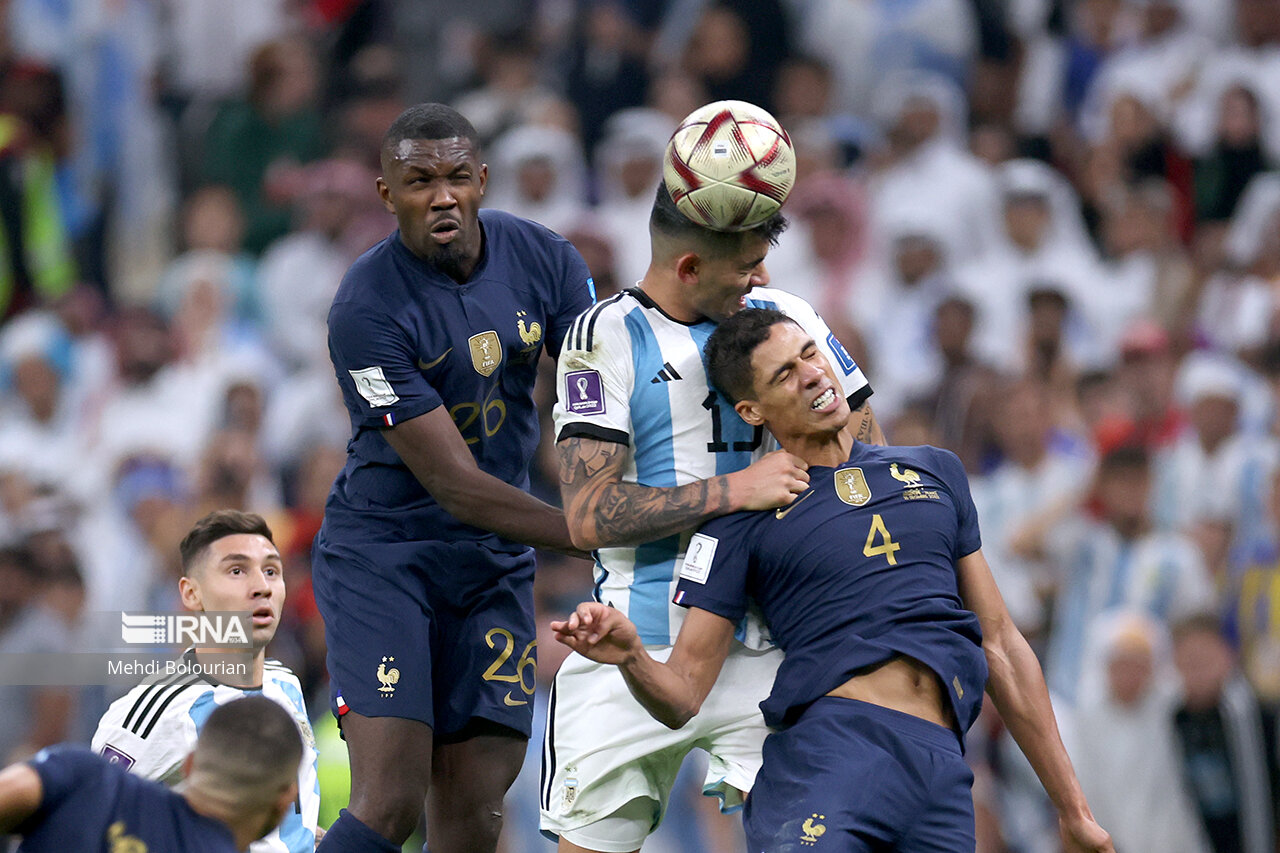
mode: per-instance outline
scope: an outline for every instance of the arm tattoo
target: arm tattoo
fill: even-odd
[[[570,528],[586,535],[582,537],[606,546],[641,544],[684,531],[707,519],[730,511],[727,479],[722,476],[671,488],[650,487],[619,481],[627,459],[626,449],[623,445],[591,439],[568,438],[557,444],[562,495]]]

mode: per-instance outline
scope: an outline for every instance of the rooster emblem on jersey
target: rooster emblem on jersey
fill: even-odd
[[[814,813],[810,818],[806,818],[801,827],[802,831],[801,844],[805,846],[813,846],[817,841],[826,831],[826,826],[815,821],[825,819],[825,815],[821,815]]]
[[[110,825],[107,831],[107,839],[111,853],[148,853],[148,846],[138,838],[125,834],[125,825],[121,820]]]
[[[531,347],[537,344],[541,340],[542,334],[542,328],[539,322],[533,322],[526,328],[525,322],[523,317],[527,315],[523,310],[517,313],[517,327],[521,339],[527,346]]]
[[[912,469],[904,469],[900,471],[896,462],[890,464],[890,473],[893,478],[903,483],[905,488],[910,488],[919,486],[921,479],[920,475]]]
[[[395,689],[394,685],[398,683],[401,674],[397,668],[392,668],[388,669],[385,665],[389,662],[394,662],[394,657],[388,657],[384,656],[378,668],[376,675],[382,685],[378,690],[385,695],[389,697],[393,694]]]

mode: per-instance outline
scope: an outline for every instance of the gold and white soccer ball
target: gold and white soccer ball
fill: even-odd
[[[794,149],[786,132],[767,110],[743,101],[726,100],[707,104],[686,117],[673,134],[665,150],[663,169],[665,185],[678,209],[692,221],[715,230],[740,231],[755,227],[772,215],[783,205],[795,182],[796,164]]]

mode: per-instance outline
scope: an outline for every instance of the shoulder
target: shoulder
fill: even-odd
[[[640,305],[629,291],[623,291],[586,309],[573,322],[563,344],[563,351],[590,354],[600,352],[626,352],[629,360],[627,316]]]
[[[279,661],[274,659],[267,659],[264,663],[264,680],[268,680],[277,685],[291,687],[301,690],[300,680],[290,668]]]
[[[781,311],[789,316],[798,318],[816,315],[816,311],[801,297],[786,291],[768,287],[752,289],[747,298],[747,307],[768,308]]]
[[[567,247],[572,248],[572,244],[561,235],[539,223],[502,210],[491,208],[484,208],[479,211],[479,216],[488,236],[509,239],[515,239],[557,248]]]
[[[334,311],[345,305],[366,306],[383,306],[388,281],[397,275],[395,266],[393,241],[398,239],[398,232],[393,232],[358,257],[348,268],[342,279],[334,298]]]
[[[99,733],[109,728],[127,731],[145,740],[158,728],[166,725],[166,721],[183,714],[201,695],[212,692],[213,687],[192,673],[155,679],[140,684],[123,697],[112,703],[99,725]]]
[[[700,527],[695,535],[718,541],[728,540],[738,544],[747,544],[754,528],[774,514],[775,510],[744,510],[735,512],[709,520]]]

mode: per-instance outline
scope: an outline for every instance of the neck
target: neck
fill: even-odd
[[[779,438],[779,442],[783,449],[802,459],[811,466],[835,467],[847,461],[856,440],[846,425],[835,431],[824,433],[797,434]]]
[[[662,311],[675,320],[686,323],[691,323],[704,319],[687,298],[687,289],[683,287],[677,277],[656,264],[652,264],[639,284],[640,288]]]
[[[176,789],[184,798],[192,810],[205,817],[223,824],[231,832],[237,851],[246,851],[252,843],[263,835],[258,829],[266,817],[256,812],[248,813],[241,805],[227,801],[205,790],[199,784],[193,784],[188,780],[180,784]]]
[[[203,667],[209,668],[215,680],[227,685],[242,688],[255,688],[262,685],[264,673],[265,647],[253,649],[223,649],[217,648],[195,649],[196,660]]]

